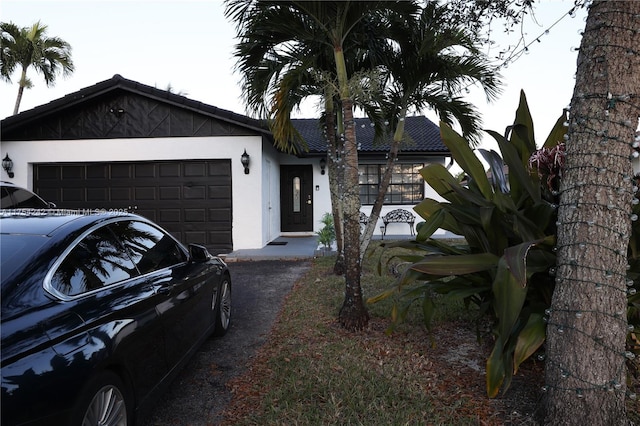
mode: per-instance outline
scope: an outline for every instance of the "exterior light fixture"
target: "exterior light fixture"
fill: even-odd
[[[2,167],[6,172],[8,174],[9,178],[13,178],[14,177],[13,166],[13,162],[7,153],[5,157],[2,161]]]
[[[380,225],[381,239],[384,240],[385,229],[385,225]]]
[[[321,175],[324,175],[325,173],[326,163],[326,159],[321,157],[320,162]]]
[[[249,170],[250,156],[246,151],[246,149],[245,148],[244,152],[241,157],[241,162],[244,168],[244,172],[245,174],[249,174]]]

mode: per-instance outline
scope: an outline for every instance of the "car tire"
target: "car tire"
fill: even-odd
[[[214,305],[215,305],[214,309],[215,323],[214,336],[220,337],[225,335],[230,328],[231,318],[232,299],[231,296],[231,285],[230,278],[226,275],[222,278],[215,300]]]
[[[113,372],[105,371],[94,377],[83,390],[80,397],[73,414],[72,426],[93,426],[97,425],[112,426],[126,426],[132,424],[132,418],[133,408],[129,394],[121,379]]]

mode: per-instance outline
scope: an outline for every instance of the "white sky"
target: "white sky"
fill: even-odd
[[[222,0],[148,0],[144,1],[118,0],[2,0],[0,4],[0,21],[11,21],[20,27],[29,26],[39,20],[48,27],[47,35],[60,37],[71,45],[76,71],[69,78],[60,77],[56,85],[48,89],[41,77],[31,69],[29,75],[35,86],[25,91],[19,111],[25,111],[120,74],[125,78],[162,89],[170,85],[174,93],[180,92],[191,99],[242,114],[246,113],[240,98],[239,75],[233,73],[235,61],[232,57],[235,31],[233,24],[224,20]],[[487,106],[483,96],[474,89],[469,98],[483,114],[484,127],[501,133],[513,120],[521,89],[525,90],[536,127],[537,143],[541,145],[564,107],[569,104],[573,89],[577,53],[571,49],[579,46],[586,10],[579,10],[575,17],[566,17],[545,35],[545,31],[572,8],[573,0],[536,0],[535,22],[529,17],[524,28],[526,42],[530,42],[539,37],[540,42],[534,42],[527,53],[502,72],[505,84],[499,100]],[[4,118],[12,113],[17,91],[17,72],[11,84],[0,82],[0,117]],[[311,103],[295,116],[307,118],[316,117],[315,103]],[[516,43],[520,37],[519,31],[503,38],[502,43]],[[483,147],[494,147],[486,138]],[[425,110],[424,114],[435,120],[434,115]],[[497,55],[497,47],[491,54]]]

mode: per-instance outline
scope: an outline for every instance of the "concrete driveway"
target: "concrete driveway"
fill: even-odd
[[[229,263],[232,279],[232,325],[226,336],[207,340],[157,404],[153,414],[142,424],[147,426],[180,425],[217,425],[221,420],[221,413],[231,400],[231,394],[225,385],[230,379],[243,373],[255,352],[265,341],[286,296],[295,282],[301,278],[310,268],[310,260],[262,260],[258,261],[238,261]]]

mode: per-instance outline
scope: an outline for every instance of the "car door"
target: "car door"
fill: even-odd
[[[161,302],[156,305],[156,310],[163,324],[165,332],[165,343],[164,350],[169,368],[174,369],[200,340],[211,323],[212,283],[206,281],[207,263],[189,263],[187,253],[172,237],[160,229],[148,223],[133,221],[127,224],[127,230],[117,235],[132,235],[136,238],[121,237],[140,273],[143,280],[153,286],[157,294],[162,295]]]
[[[84,332],[88,333],[89,340],[85,347],[79,347],[76,354],[66,353],[74,362],[82,360],[93,369],[100,369],[100,365],[113,364],[120,365],[126,369],[132,378],[136,392],[142,397],[154,388],[168,372],[166,359],[163,354],[164,340],[164,329],[157,313],[156,305],[162,301],[153,287],[143,280],[125,249],[107,226],[100,226],[87,234],[68,252],[53,274],[48,284],[51,291],[63,299],[62,304],[68,305],[68,310],[78,317],[76,323],[81,324]],[[62,349],[70,346],[61,342],[56,345]],[[49,335],[54,342],[63,336]],[[57,328],[49,327],[49,333],[57,332]]]

